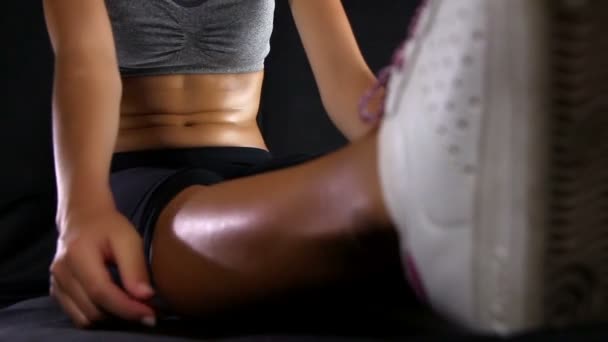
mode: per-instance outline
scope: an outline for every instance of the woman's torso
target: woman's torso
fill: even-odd
[[[207,146],[241,146],[266,148],[256,122],[263,79],[263,62],[268,52],[275,0],[105,0],[112,23],[123,83],[120,128],[116,148],[118,152],[139,150]]]

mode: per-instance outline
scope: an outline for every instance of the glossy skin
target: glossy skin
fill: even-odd
[[[54,98],[54,141],[59,204],[56,218],[60,234],[56,256],[51,269],[52,293],[77,325],[86,327],[110,315],[147,324],[154,322],[155,311],[146,301],[153,295],[145,265],[141,239],[130,224],[115,208],[109,186],[109,167],[113,152],[200,146],[245,146],[266,148],[255,121],[259,104],[263,73],[211,75],[176,75],[123,78],[119,74],[111,28],[103,0],[44,0],[47,25],[56,56]],[[162,294],[178,313],[196,314],[256,296],[262,292],[291,287],[299,281],[312,282],[323,281],[338,274],[338,268],[329,266],[324,274],[287,274],[282,279],[266,274],[272,260],[259,255],[259,246],[271,243],[298,245],[304,235],[310,242],[302,249],[281,248],[277,255],[283,260],[331,265],[334,256],[314,259],[319,241],[349,239],[353,229],[387,225],[388,220],[380,200],[375,167],[376,135],[372,134],[344,151],[302,167],[207,188],[197,187],[186,189],[162,213],[154,243],[153,274]],[[358,98],[376,81],[359,52],[340,0],[290,0],[292,11],[320,90],[324,105],[336,126],[353,142],[366,137],[372,128],[359,120],[357,113]],[[185,292],[178,285],[181,276],[172,272],[177,264],[201,267],[195,282],[208,284],[210,278],[218,277],[218,284],[222,282],[221,273],[201,266],[208,264],[207,254],[210,250],[236,263],[237,274],[253,272],[258,280],[246,291],[231,289],[228,285],[217,291]],[[268,184],[309,184],[295,187],[279,186],[280,191],[268,198],[252,198],[240,195],[261,189]],[[302,215],[315,218],[299,229],[279,233],[276,229]],[[108,262],[117,264],[125,287],[124,291],[112,283],[104,265]],[[339,198],[343,194],[357,195],[360,200],[353,205],[346,205]],[[317,205],[319,197],[337,202],[322,208]],[[206,226],[213,240],[200,229],[184,229],[198,224]],[[319,183],[305,183],[311,173],[318,174]],[[206,194],[210,191],[220,200],[209,203]],[[255,266],[240,261],[259,259]],[[295,201],[307,195],[312,201]],[[274,215],[282,205],[284,215]],[[229,249],[242,251],[243,255],[230,253]],[[215,208],[205,215],[198,214],[209,208]],[[207,304],[214,297],[219,305]],[[235,298],[236,291],[246,295]],[[354,221],[371,223],[362,226]],[[318,228],[308,232],[308,226]]]
[[[152,271],[159,294],[179,313],[191,315],[208,314],[247,304],[259,298],[265,298],[297,288],[337,282],[341,280],[372,275],[374,270],[363,267],[371,260],[382,260],[386,253],[392,256],[394,251],[380,250],[366,245],[367,237],[374,236],[389,242],[395,235],[380,190],[377,166],[377,135],[373,133],[341,150],[318,160],[296,167],[224,183],[212,187],[195,186],[188,188],[173,200],[163,211],[157,223],[152,249]]]

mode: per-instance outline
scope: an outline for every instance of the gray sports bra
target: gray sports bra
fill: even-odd
[[[273,28],[275,0],[105,0],[112,25],[121,73],[126,76],[169,74],[177,74],[240,73],[264,70],[264,61],[270,50],[270,38]]]

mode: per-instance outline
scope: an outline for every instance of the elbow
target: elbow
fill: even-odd
[[[350,141],[355,141],[365,136],[372,130],[377,127],[378,120],[365,120],[363,112],[371,114],[376,117],[380,118],[385,96],[385,90],[382,86],[374,90],[379,81],[370,73],[369,75],[363,75],[355,79],[351,78],[345,82],[341,82],[341,84],[349,84],[349,88],[341,87],[336,87],[336,91],[329,93],[322,94],[322,101],[325,109],[333,123],[344,136]]]
[[[57,54],[55,61],[55,79],[68,81],[77,83],[88,82],[92,82],[103,85],[107,90],[112,90],[116,92],[122,92],[122,82],[117,64],[115,58],[99,56],[94,57],[89,55],[84,55],[81,53],[74,53],[72,54]]]
[[[100,65],[96,63],[79,62],[77,61],[72,62],[67,59],[58,59],[55,63],[55,68],[53,92],[53,115],[59,117],[75,115],[84,111],[89,111],[94,107],[96,112],[119,113],[123,87],[119,72],[105,65]]]

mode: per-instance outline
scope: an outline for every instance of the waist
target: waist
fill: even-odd
[[[197,147],[218,147],[223,146],[246,147],[251,147],[266,150],[267,148],[261,133],[255,121],[247,124],[217,123],[203,123],[192,125],[158,125],[142,126],[130,129],[120,129],[117,140],[115,151],[120,152],[138,151],[154,149],[188,148]]]
[[[255,167],[268,162],[272,159],[270,152],[258,148],[217,146],[219,147],[207,147],[166,149],[144,150],[140,151],[120,152],[114,154],[112,160],[112,172],[117,172],[128,169],[145,167],[150,168],[172,169],[195,168],[201,168],[225,174],[240,172],[244,169]]]

